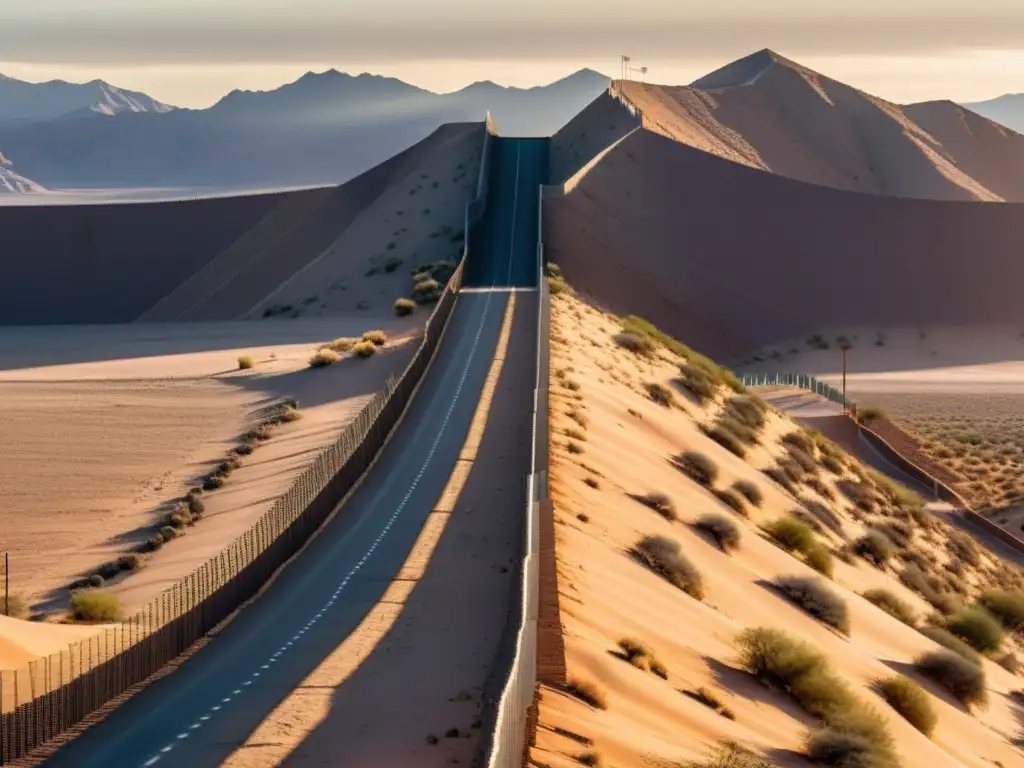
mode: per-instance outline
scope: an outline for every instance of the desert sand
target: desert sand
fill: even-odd
[[[931,641],[856,595],[865,589],[884,586],[925,616],[928,607],[891,575],[855,558],[853,566],[837,561],[832,588],[846,600],[853,625],[848,638],[833,632],[762,584],[782,574],[814,575],[805,565],[771,544],[757,527],[797,506],[794,498],[758,471],[779,455],[778,437],[795,428],[788,419],[771,414],[762,441],[741,460],[704,435],[699,427],[710,422],[719,405],[699,406],[672,385],[679,361],[665,351],[648,361],[616,348],[612,337],[620,327],[613,317],[564,295],[552,302],[552,485],[561,613],[569,677],[596,683],[607,695],[607,710],[593,708],[559,690],[542,687],[537,745],[531,755],[535,763],[570,768],[582,753],[597,752],[607,765],[646,765],[700,758],[724,740],[734,740],[781,766],[809,765],[799,754],[808,730],[817,723],[785,696],[765,689],[738,668],[734,639],[745,627],[778,627],[811,643],[826,655],[832,668],[884,717],[905,766],[984,766],[1021,764],[1021,755],[1009,742],[1020,734],[1021,711],[1007,696],[1021,681],[986,660],[990,707],[969,714],[933,684],[921,680],[940,722],[931,741],[913,728],[871,690],[873,680],[907,670],[915,656],[934,647]],[[627,550],[647,533],[673,537],[704,576],[706,596],[700,603],[630,558]],[[756,484],[765,495],[761,508],[748,507],[749,520],[732,513],[712,495],[676,470],[666,459],[682,450],[698,450],[713,460],[721,471],[717,488],[742,478]],[[698,517],[709,511],[731,516],[743,533],[739,549],[729,556],[691,526]],[[622,637],[633,637],[648,645],[667,669],[667,681],[627,664],[611,654]],[[681,519],[672,523],[629,497],[650,492],[665,492],[673,501]],[[715,690],[736,716],[731,721],[680,692],[703,686]],[[674,391],[671,410],[653,403],[642,388],[654,381]],[[855,535],[860,526],[844,501],[834,503],[846,535]],[[578,440],[578,424],[566,414],[580,409],[586,418],[585,440]],[[945,559],[931,533],[923,542],[938,563]],[[580,446],[583,452],[569,453],[569,442]],[[986,553],[984,569],[997,561]]]
[[[0,390],[9,409],[0,436],[9,449],[0,462],[0,480],[6,501],[0,515],[4,549],[11,552],[12,590],[44,612],[60,612],[67,600],[66,584],[145,540],[172,503],[236,445],[238,435],[255,424],[261,408],[286,398],[296,398],[304,418],[281,426],[270,441],[244,463],[223,489],[204,494],[205,518],[180,540],[146,557],[145,568],[108,585],[129,613],[213,555],[248,527],[341,430],[390,375],[397,375],[409,360],[422,319],[354,317],[283,322],[8,329],[0,339]],[[308,360],[318,345],[341,336],[357,336],[372,327],[387,330],[393,340],[370,360],[349,359],[324,370],[308,369]],[[256,363],[252,370],[238,371],[237,357],[250,354]],[[0,666],[14,664],[19,656],[0,657]]]
[[[545,258],[560,265],[572,285],[614,312],[640,314],[702,351],[723,360],[738,359],[761,347],[789,338],[804,338],[815,329],[860,326],[925,328],[943,325],[1004,326],[1022,322],[1016,286],[1024,280],[1024,263],[1017,256],[1024,233],[1023,205],[912,199],[832,189],[749,167],[664,135],[653,127],[642,97],[657,102],[654,86],[618,84],[644,111],[644,127],[627,135],[587,171],[568,195],[544,200]],[[621,124],[630,120],[628,110],[608,93],[602,106],[572,122],[554,139],[553,147],[566,146],[569,155],[552,161],[571,170],[578,160],[571,152],[579,135],[608,134],[608,142],[595,141],[591,149],[605,148],[622,129],[610,132],[604,114],[619,108]]]
[[[790,178],[834,188],[891,196],[943,200],[1024,201],[1024,137],[949,101],[901,107],[831,79],[766,49],[733,63],[685,87],[658,86],[627,81],[616,84],[625,97],[643,111],[645,126],[670,138],[734,162]]]

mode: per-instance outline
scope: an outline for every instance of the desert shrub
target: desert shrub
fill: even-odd
[[[935,526],[937,522],[935,516],[924,507],[908,507],[907,510],[910,517],[914,523],[923,528],[931,528]]]
[[[730,452],[742,459],[746,454],[746,450],[743,440],[725,424],[718,422],[706,430],[707,436]]]
[[[179,513],[170,514],[167,519],[168,525],[179,530],[186,527],[191,524],[192,520],[191,515],[186,516],[186,515]]]
[[[826,668],[827,662],[824,656],[803,641],[796,639],[777,629],[760,627],[747,629],[739,637],[737,643],[739,649],[741,666],[757,679],[775,689],[790,692],[801,677]]]
[[[398,298],[393,305],[393,310],[396,316],[402,317],[407,316],[414,312],[417,303],[407,298]]]
[[[863,592],[862,597],[908,626],[915,627],[917,622],[917,618],[912,608],[906,603],[890,591],[883,589],[871,589]]]
[[[893,543],[883,534],[877,531],[869,531],[853,543],[852,548],[854,553],[881,569],[896,551]]]
[[[320,368],[329,366],[341,360],[340,354],[330,349],[325,348],[317,351],[309,360],[309,366],[313,368]]]
[[[812,529],[804,521],[788,516],[777,519],[764,528],[769,536],[786,551],[803,553],[814,547],[816,543]]]
[[[783,459],[778,462],[778,466],[792,483],[798,483],[803,481],[806,473],[800,465],[789,457],[788,459]]]
[[[795,495],[796,489],[792,481],[782,469],[779,465],[762,470],[764,474],[790,493]]]
[[[92,588],[100,588],[104,586],[105,580],[102,575],[95,573],[88,577],[87,582],[88,586]]]
[[[140,546],[140,551],[152,552],[161,548],[165,542],[164,537],[158,532],[149,538],[144,544]]]
[[[649,666],[651,673],[665,680],[668,678],[668,671],[664,664],[656,658],[653,657],[649,659]]]
[[[246,456],[250,455],[254,452],[254,448],[252,444],[248,442],[240,444],[231,450],[233,453],[240,456]],[[202,489],[200,486],[199,490],[201,493]]]
[[[190,494],[185,502],[190,513],[194,517],[199,517],[203,515],[205,511],[205,506],[202,500],[198,496]]]
[[[757,485],[750,481],[744,480],[738,480],[732,484],[731,488],[739,494],[755,507],[760,507],[763,502],[763,494]]]
[[[751,395],[739,395],[729,398],[725,403],[723,413],[751,430],[756,432],[762,429],[765,423],[766,407],[763,401]]]
[[[706,532],[712,536],[723,551],[728,553],[738,548],[741,538],[740,530],[732,520],[722,515],[708,514],[700,517],[696,524],[697,528]]]
[[[579,444],[575,442],[569,442],[567,445],[567,449],[570,454],[578,455],[584,453],[584,448]]]
[[[928,652],[916,660],[915,665],[919,673],[933,680],[945,688],[965,706],[984,705],[987,697],[984,671],[981,667],[948,650]]]
[[[603,763],[599,753],[591,751],[591,752],[582,753],[576,757],[577,762],[591,768],[602,768]]]
[[[789,432],[781,438],[781,443],[789,449],[796,449],[806,454],[813,456],[815,447],[814,441],[810,434],[802,429],[794,432]]]
[[[710,374],[694,365],[690,364],[685,364],[680,367],[679,384],[696,398],[698,402],[703,403],[713,398],[718,385]]]
[[[780,577],[775,580],[775,585],[792,600],[803,607],[808,613],[844,633],[848,633],[850,628],[847,605],[844,600],[825,585],[820,579],[794,576]]]
[[[887,703],[919,731],[929,736],[933,733],[937,719],[927,694],[921,687],[908,678],[901,675],[887,678],[878,682],[876,686],[880,695],[885,699]]]
[[[142,560],[137,555],[131,554],[126,554],[119,557],[117,562],[121,570],[131,572],[138,571],[142,566]]]
[[[809,734],[805,751],[809,759],[816,764],[841,768],[888,768],[896,764],[891,762],[892,744],[881,746],[868,734],[837,728],[824,727],[815,729]],[[879,724],[879,733],[884,732],[884,724]]]
[[[365,332],[362,336],[360,340],[369,342],[377,346],[384,346],[387,342],[387,336],[385,332],[381,330],[373,330]],[[354,350],[357,345],[354,345],[353,348]]]
[[[591,682],[577,679],[570,679],[567,683],[565,689],[569,694],[582,701],[596,708],[604,710],[607,709],[607,698],[605,692],[597,685]]]
[[[996,663],[1010,673],[1016,675],[1019,671],[1021,666],[1020,661],[1017,655],[1011,652],[999,655],[995,660]]]
[[[118,621],[122,614],[118,599],[113,594],[94,589],[79,591],[73,594],[70,601],[70,614],[72,619],[77,621],[98,622],[109,622]]]
[[[254,359],[250,356],[239,356],[237,359],[238,368],[241,370],[250,369],[254,367],[255,363]]]
[[[875,506],[875,501],[870,486],[862,482],[855,482],[844,479],[837,482],[837,488],[846,496],[849,501],[862,510],[870,512],[874,510]]]
[[[0,615],[5,615],[14,618],[22,618],[28,614],[28,605],[20,595],[16,594],[7,595],[0,595]]]
[[[640,641],[632,638],[623,638],[618,641],[618,646],[624,659],[635,666],[641,666],[638,662],[642,659],[653,655],[648,647]]]
[[[789,516],[799,520],[805,524],[815,533],[824,533],[824,528],[816,517],[804,508],[797,508],[788,512]]]
[[[983,608],[979,606],[970,606],[962,609],[948,620],[946,627],[951,633],[967,642],[971,647],[980,652],[996,651],[1001,645],[1005,636],[1002,627],[996,619]]]
[[[574,289],[562,278],[551,277],[549,280],[549,291],[552,296],[556,296],[566,294],[571,295],[575,295]]]
[[[562,278],[562,272],[560,268],[557,264],[551,262],[547,262],[544,267],[545,276],[549,278]]]
[[[705,760],[695,761],[690,761],[680,764],[680,768],[773,768],[770,763],[756,756],[755,754],[735,743],[727,742],[719,747],[714,754]]]
[[[634,554],[642,562],[672,584],[698,600],[702,600],[704,595],[702,576],[693,564],[681,553],[679,543],[662,536],[646,536],[634,546]]]
[[[835,494],[830,487],[817,477],[812,476],[805,479],[805,484],[823,498],[830,501],[835,501]]]
[[[981,657],[974,649],[961,639],[942,627],[929,624],[920,628],[920,633],[950,651],[975,664],[981,665]]]
[[[928,602],[943,614],[948,615],[956,611],[960,606],[958,599],[936,588],[930,579],[920,567],[908,563],[900,575],[900,580],[909,588],[919,593]]]
[[[715,490],[714,493],[717,499],[738,514],[745,516],[748,514],[742,497],[730,490]]]
[[[844,470],[843,464],[833,456],[826,455],[821,458],[821,463],[824,468],[835,475],[841,475]]]
[[[974,567],[980,565],[981,560],[979,551],[976,542],[968,535],[958,531],[950,530],[947,540],[947,548],[951,555]]]
[[[109,561],[100,565],[95,572],[105,580],[113,578],[121,572],[121,566],[119,561]]]
[[[811,455],[804,451],[793,446],[789,446],[788,450],[788,454],[791,460],[798,465],[805,475],[813,475],[817,473],[818,469],[818,463]]]
[[[204,490],[209,491],[215,490],[223,486],[224,482],[223,476],[215,475],[210,475],[204,482],[202,486]]]
[[[813,519],[826,526],[835,533],[841,536],[843,533],[842,522],[839,516],[835,512],[825,505],[820,502],[810,499],[802,498],[800,501],[804,509]]]
[[[804,553],[804,560],[806,564],[814,570],[829,578],[833,577],[834,571],[834,563],[833,556],[829,549],[820,545],[815,545]]]
[[[614,340],[617,345],[622,348],[639,355],[646,356],[652,355],[656,347],[655,343],[647,336],[633,332],[624,331],[615,335]]]
[[[177,538],[178,532],[176,529],[170,526],[162,526],[158,532],[158,533],[162,538],[165,543]]]
[[[664,494],[656,492],[652,492],[642,496],[633,498],[657,512],[668,520],[673,521],[677,519],[677,514],[673,503],[669,497]]]
[[[693,451],[686,451],[674,458],[674,465],[694,481],[703,486],[710,488],[718,477],[718,469],[716,464],[704,454]]]
[[[378,345],[368,340],[357,342],[353,347],[353,351],[358,357],[367,358],[375,354]]]
[[[913,530],[906,522],[895,520],[884,522],[871,524],[871,529],[879,531],[898,547],[902,549],[910,546]]]
[[[442,286],[437,280],[431,277],[426,278],[415,282],[412,293],[414,298],[417,302],[424,303],[437,300],[440,296],[442,291]]]
[[[342,337],[336,339],[326,346],[334,351],[341,353],[350,352],[356,341],[356,339]]]
[[[1007,631],[1014,632],[1024,627],[1024,591],[990,590],[982,594],[979,599],[979,603],[993,616],[998,620]]]
[[[671,407],[673,400],[672,394],[667,388],[660,384],[655,382],[649,382],[644,385],[648,395],[653,402],[664,407]]]

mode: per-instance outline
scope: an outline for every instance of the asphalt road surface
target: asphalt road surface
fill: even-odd
[[[220,765],[275,706],[354,630],[383,593],[411,549],[424,522],[442,492],[464,441],[494,353],[509,292],[487,288],[536,286],[538,191],[546,166],[547,141],[499,139],[493,145],[488,211],[471,237],[471,264],[466,283],[477,290],[460,294],[446,336],[410,410],[375,467],[343,509],[263,594],[177,671],[151,685],[59,751],[45,764],[54,768],[181,766],[200,768]],[[329,764],[345,765],[344,754],[329,757]]]

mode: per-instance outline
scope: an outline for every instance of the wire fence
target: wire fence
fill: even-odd
[[[18,670],[0,672],[0,765],[9,764],[71,729],[105,705],[164,668],[256,594],[276,570],[292,557],[322,524],[369,467],[402,416],[434,354],[455,305],[468,252],[468,229],[479,217],[482,207],[479,195],[487,194],[485,180],[491,121],[487,116],[477,199],[466,208],[467,233],[462,258],[425,325],[422,341],[401,376],[389,379],[334,442],[326,448],[259,520],[225,549],[157,597],[129,619]]]
[[[758,374],[742,374],[740,377],[743,384],[748,387],[771,386],[790,386],[805,389],[833,402],[848,407],[852,407],[853,403],[845,397],[840,390],[819,380],[813,375],[802,373],[760,373]]]

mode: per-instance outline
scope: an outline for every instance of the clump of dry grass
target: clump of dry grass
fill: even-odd
[[[850,628],[848,609],[844,600],[825,585],[820,579],[796,576],[778,577],[774,583],[776,587],[789,597],[792,601],[803,607],[806,612],[847,635]]]
[[[75,592],[72,596],[70,602],[70,618],[75,621],[88,622],[111,622],[121,620],[122,612],[117,596],[98,589],[89,589]]]
[[[641,562],[675,586],[699,601],[705,596],[702,575],[682,552],[678,542],[663,536],[645,536],[633,547],[633,553]]]
[[[245,370],[253,368],[255,364],[253,357],[246,355],[237,357],[238,368],[241,370]]]
[[[308,365],[312,368],[321,368],[329,366],[340,361],[341,357],[338,353],[330,349],[319,349],[310,359]]]
[[[935,681],[944,687],[965,706],[970,707],[975,705],[984,706],[987,699],[985,676],[982,667],[967,660],[952,651],[943,650],[926,653],[915,661],[915,665],[919,673]]]
[[[677,513],[674,504],[668,496],[662,493],[656,492],[652,492],[642,496],[634,496],[633,498],[656,512],[669,521],[673,521],[677,519]]]
[[[369,342],[378,347],[383,346],[387,343],[388,338],[386,333],[381,330],[371,330],[366,332],[362,335],[361,340],[365,342]],[[356,351],[355,349],[357,345],[353,345],[353,350]]]
[[[738,526],[729,518],[719,514],[706,514],[699,518],[695,525],[699,529],[706,532],[713,537],[720,548],[725,552],[730,553],[739,547],[741,536]]]
[[[619,650],[618,655],[633,666],[644,671],[648,671],[663,679],[667,679],[667,670],[648,646],[640,641],[632,638],[623,638],[618,641]]]
[[[717,692],[702,686],[694,690],[685,690],[681,691],[686,695],[730,720],[735,720],[735,716],[731,709],[724,703]]]
[[[918,685],[909,679],[901,675],[896,675],[880,681],[876,685],[878,691],[888,704],[909,722],[919,731],[930,737],[937,723],[937,717],[932,707],[927,693]]]
[[[583,702],[588,704],[593,707],[603,710],[607,710],[607,697],[605,692],[601,687],[594,683],[576,678],[570,678],[565,687],[566,692]]]
[[[917,623],[917,617],[912,608],[906,603],[890,591],[882,589],[870,589],[861,594],[865,599],[908,626],[915,627]]]
[[[673,458],[673,463],[677,468],[697,483],[708,488],[712,487],[718,476],[718,466],[704,454],[694,451],[686,451]]]
[[[759,487],[751,481],[745,480],[738,480],[730,487],[743,497],[752,505],[759,508],[763,502],[763,494]]]

